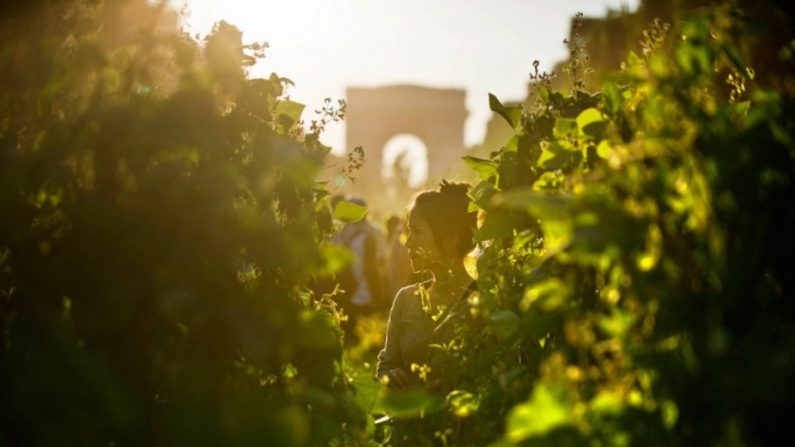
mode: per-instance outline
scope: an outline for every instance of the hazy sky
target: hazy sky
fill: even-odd
[[[604,16],[608,9],[636,8],[639,0],[174,0],[178,4],[187,3],[189,10],[186,26],[193,33],[206,34],[217,20],[225,20],[243,30],[245,42],[266,40],[270,45],[266,58],[250,70],[253,77],[266,76],[273,72],[293,80],[296,85],[290,91],[291,98],[308,105],[303,119],[310,120],[325,98],[344,98],[346,86],[378,86],[399,83],[413,83],[428,86],[466,89],[468,116],[465,131],[465,141],[468,146],[482,141],[489,112],[487,93],[493,93],[503,100],[515,100],[525,97],[528,77],[534,59],[541,61],[541,70],[548,70],[567,55],[562,40],[567,36],[571,17],[579,10],[587,16]],[[344,151],[344,124],[330,127],[322,139],[339,153]]]

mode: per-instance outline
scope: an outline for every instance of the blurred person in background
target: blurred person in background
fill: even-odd
[[[347,223],[337,234],[332,237],[332,242],[339,244],[349,249],[352,254],[352,260],[348,268],[338,274],[337,278],[341,288],[345,291],[341,296],[341,303],[346,313],[350,317],[345,331],[353,338],[353,331],[359,318],[370,313],[383,306],[386,300],[384,294],[386,281],[383,274],[385,261],[384,236],[380,229],[370,223],[369,214],[356,221]],[[366,207],[367,203],[363,198],[352,196],[343,199],[360,206]]]

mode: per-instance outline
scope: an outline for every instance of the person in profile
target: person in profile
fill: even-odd
[[[474,284],[473,278],[466,272],[464,258],[474,248],[473,231],[476,224],[476,214],[469,211],[468,184],[442,182],[437,190],[426,191],[417,196],[409,212],[407,245],[412,271],[429,273],[431,279],[404,287],[397,292],[391,308],[387,325],[385,345],[378,355],[376,377],[391,390],[424,389],[431,392],[445,392],[445,377],[439,377],[432,367],[428,368],[431,358],[430,345],[451,340],[454,319],[448,318],[452,313],[463,314],[465,299]],[[416,445],[422,435],[411,421],[398,421],[393,424],[391,443],[396,446]]]

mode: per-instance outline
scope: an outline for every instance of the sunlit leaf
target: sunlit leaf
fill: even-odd
[[[637,321],[637,316],[627,312],[614,308],[613,308],[610,315],[599,318],[598,323],[600,328],[612,336],[617,337],[623,337],[631,326]]]
[[[359,205],[342,199],[335,207],[333,217],[338,220],[345,222],[353,222],[361,219],[366,215],[368,210],[366,206]]]
[[[601,111],[595,108],[588,108],[579,114],[576,119],[577,125],[580,132],[587,135],[595,136],[599,134],[604,127],[604,118]]]
[[[522,299],[520,303],[520,308],[526,311],[532,306],[537,306],[546,311],[554,310],[559,308],[564,305],[572,293],[571,286],[557,278],[550,278],[531,285],[526,288]]]
[[[597,394],[590,402],[591,409],[595,414],[616,415],[623,411],[625,406],[623,401],[617,392],[613,392],[606,390]]]
[[[471,156],[466,156],[462,158],[462,159],[468,167],[477,173],[481,178],[485,180],[496,174],[497,164],[494,160],[488,160]]]
[[[453,415],[459,418],[466,418],[474,414],[478,410],[480,403],[478,397],[469,392],[461,390],[454,390],[448,394],[447,401],[449,408]]]
[[[572,118],[558,117],[555,122],[553,130],[553,134],[555,138],[560,139],[564,139],[573,135],[577,135],[578,129],[577,120]]]
[[[596,150],[598,156],[604,159],[608,159],[611,153],[611,147],[610,143],[606,140],[601,140],[597,146]]]
[[[300,103],[284,99],[286,100],[280,100],[276,105],[274,115],[278,124],[277,131],[285,133],[291,129],[300,119],[302,113],[305,106]]]
[[[531,437],[544,435],[551,430],[571,423],[571,411],[563,388],[541,383],[534,388],[530,400],[513,408],[507,418],[506,437],[509,442],[519,442]]]
[[[661,413],[663,425],[670,430],[674,428],[678,420],[679,414],[679,410],[677,404],[672,400],[668,399],[661,402]]]
[[[564,140],[556,141],[544,146],[541,156],[538,161],[538,165],[544,169],[555,170],[562,169],[568,167],[573,166],[582,158],[582,154],[571,144]]]
[[[352,257],[350,250],[342,246],[334,244],[326,244],[323,245],[320,253],[322,262],[321,267],[318,272],[319,276],[330,275],[341,271],[351,263]]]

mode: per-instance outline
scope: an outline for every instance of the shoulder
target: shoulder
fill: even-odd
[[[407,286],[400,288],[396,294],[395,299],[397,301],[401,301],[407,299],[408,297],[417,295],[419,292],[419,284],[412,284]]]
[[[392,306],[399,309],[407,308],[419,303],[421,299],[420,295],[421,293],[421,287],[426,287],[429,285],[425,283],[415,283],[402,288],[397,292]]]

